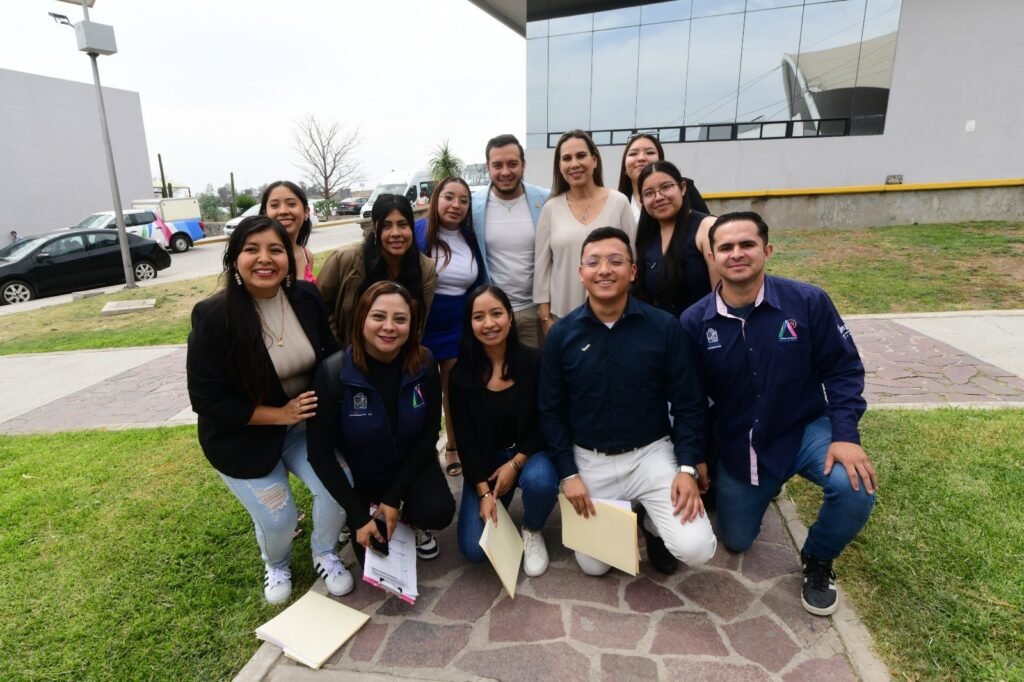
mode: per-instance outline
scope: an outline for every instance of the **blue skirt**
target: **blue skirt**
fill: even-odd
[[[422,342],[432,353],[437,361],[457,358],[459,354],[465,302],[467,298],[465,294],[455,296],[451,295],[435,294],[425,328]]]

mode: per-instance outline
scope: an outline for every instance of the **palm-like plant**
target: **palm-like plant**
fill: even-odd
[[[434,181],[440,181],[447,177],[461,177],[465,169],[465,165],[463,161],[453,154],[449,147],[449,143],[447,139],[438,146],[434,154],[428,161],[429,167],[429,171]]]

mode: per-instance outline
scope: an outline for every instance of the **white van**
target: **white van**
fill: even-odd
[[[415,203],[421,192],[425,191],[429,197],[435,184],[428,171],[424,170],[414,171],[391,171],[385,176],[373,191],[361,210],[361,218],[367,218],[371,217],[373,204],[377,197],[382,194],[397,194],[406,196],[411,203]]]

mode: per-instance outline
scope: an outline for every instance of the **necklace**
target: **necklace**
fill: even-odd
[[[275,342],[278,347],[283,347],[284,343],[285,329],[285,321],[284,298],[283,293],[279,290],[276,296],[280,302],[280,335],[276,335],[267,325],[262,316],[261,317],[261,324],[264,330],[271,338]]]
[[[506,210],[510,215],[519,202],[524,199],[526,193],[524,193],[511,200],[502,199],[492,194],[496,202],[506,209]]]
[[[586,206],[582,213],[580,217],[581,222],[585,224],[588,222],[590,215],[590,210],[593,200],[593,198],[586,202]],[[566,196],[567,202],[574,205],[578,208],[580,204],[575,200],[570,200],[567,194]]]

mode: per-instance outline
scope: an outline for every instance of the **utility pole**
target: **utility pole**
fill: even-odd
[[[79,51],[86,52],[90,58],[95,88],[109,179],[126,285],[126,289],[136,288],[127,234],[124,222],[119,186],[117,179],[98,66],[98,58],[100,54],[109,55],[117,53],[113,27],[92,22],[89,18],[89,8],[96,0],[60,0],[73,4],[80,4],[83,11],[83,21],[73,25],[66,16],[53,13],[48,13],[57,23],[72,26],[75,30]]]
[[[169,194],[168,185],[165,178],[164,170],[162,161],[162,157],[160,153],[158,153],[158,163],[160,171],[161,187],[161,194],[163,198],[169,198]]]
[[[230,172],[230,191],[231,199],[230,214],[232,218],[236,217],[236,195],[234,177],[233,172]]]

